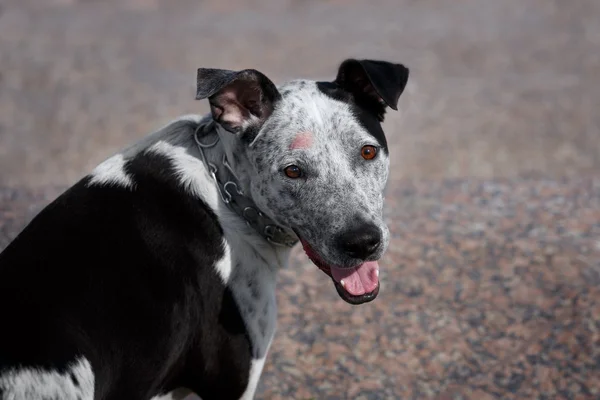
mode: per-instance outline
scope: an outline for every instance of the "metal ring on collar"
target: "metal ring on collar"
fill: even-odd
[[[247,222],[253,221],[257,219],[257,218],[252,219],[248,217],[247,213],[249,212],[247,211],[252,211],[259,217],[261,216],[260,212],[254,208],[249,206],[248,206],[244,208],[242,213]]]
[[[194,133],[194,138],[198,146],[202,148],[209,148],[213,147],[218,143],[219,139],[218,134],[215,139],[212,143],[205,144],[201,142],[198,136],[200,129],[204,127],[203,125],[199,125],[195,132]]]
[[[226,188],[230,185],[233,185],[235,189],[235,191],[239,196],[243,195],[243,192],[241,191],[236,183],[232,181],[227,181],[223,186],[224,191],[228,194],[230,200],[233,198],[232,193]]]

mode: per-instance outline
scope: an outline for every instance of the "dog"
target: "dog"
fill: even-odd
[[[410,72],[401,64],[376,60],[347,59],[340,64],[334,81],[296,80],[277,86],[259,70],[198,69],[196,99],[209,99],[210,113],[204,116],[183,116],[105,161],[43,209],[0,254],[0,398],[4,400],[97,400],[112,399],[145,400],[164,395],[175,397],[192,391],[205,400],[253,399],[276,326],[276,273],[287,265],[291,247],[300,242],[311,261],[330,277],[340,297],[351,305],[372,301],[379,294],[379,260],[389,244],[389,231],[382,218],[383,194],[389,171],[388,147],[381,124],[388,108],[396,110]]]

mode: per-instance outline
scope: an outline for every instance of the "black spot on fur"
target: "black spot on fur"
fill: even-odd
[[[258,299],[260,296],[260,292],[259,288],[258,283],[255,279],[251,278],[250,277],[247,281],[247,285],[253,299]]]
[[[252,125],[248,127],[245,131],[238,133],[241,135],[241,139],[246,145],[250,145],[255,139],[260,131],[262,125],[258,124],[259,125]]]
[[[238,152],[233,152],[233,160],[235,164],[235,165],[239,165],[241,161],[240,156]]]
[[[263,337],[266,336],[267,324],[265,318],[260,318],[258,322],[260,333]]]
[[[246,331],[244,323],[239,313],[240,312],[230,312],[233,310],[237,310],[237,305],[234,298],[233,294],[229,288],[226,288],[222,300],[221,312],[219,316],[220,321],[227,332],[236,335],[244,335]]]
[[[287,120],[280,122],[278,126],[273,130],[276,132],[280,131],[279,132],[287,130],[287,129],[291,124],[291,120]]]
[[[379,110],[370,108],[356,102],[352,95],[340,87],[336,83],[330,82],[317,82],[317,87],[325,94],[336,100],[345,102],[351,105],[354,114],[359,122],[378,142],[386,155],[388,152],[387,141],[379,119]]]
[[[70,371],[69,376],[75,386],[79,386],[80,383],[79,382],[77,378],[73,372],[71,372]]]

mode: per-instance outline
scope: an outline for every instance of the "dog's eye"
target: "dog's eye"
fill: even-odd
[[[371,145],[367,145],[362,147],[361,151],[361,155],[364,159],[369,160],[373,159],[376,156],[377,152],[377,148]]]
[[[301,177],[302,173],[301,169],[298,166],[294,165],[290,165],[284,169],[284,173],[285,173],[287,177],[294,179]]]

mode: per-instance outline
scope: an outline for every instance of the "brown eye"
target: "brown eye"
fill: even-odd
[[[364,159],[369,160],[373,159],[376,155],[377,154],[377,150],[375,146],[369,145],[367,145],[361,148],[361,155]]]
[[[298,178],[302,175],[302,171],[301,170],[298,166],[294,165],[290,165],[284,169],[285,174],[290,178],[294,179]]]

